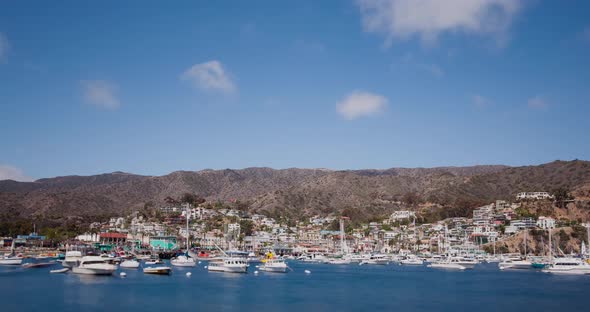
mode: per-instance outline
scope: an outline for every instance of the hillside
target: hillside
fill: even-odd
[[[319,169],[291,169],[249,168],[238,170],[205,170],[196,172],[178,171],[162,176],[143,176],[119,172],[90,176],[71,176],[42,179],[32,182],[0,181],[0,218],[28,218],[32,217],[56,219],[74,216],[86,217],[120,215],[142,207],[147,201],[162,205],[166,196],[177,197],[186,192],[195,193],[211,201],[220,200],[225,201],[238,200],[251,202],[251,210],[269,214],[299,217],[320,213],[345,212],[349,215],[365,218],[386,213],[398,207],[401,200],[407,203],[428,202],[449,206],[467,202],[474,203],[485,202],[503,198],[510,199],[519,191],[551,190],[561,187],[569,188],[577,194],[586,194],[590,188],[590,162],[576,160],[572,161],[558,161],[542,165],[521,167],[489,166],[425,168],[395,168],[383,170],[368,170],[334,171]]]

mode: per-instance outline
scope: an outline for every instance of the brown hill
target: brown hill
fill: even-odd
[[[346,211],[350,215],[358,215],[364,218],[387,212],[399,206],[399,201],[410,203],[425,201],[449,205],[462,201],[489,201],[501,198],[512,198],[519,191],[551,190],[561,187],[586,190],[590,184],[590,162],[576,161],[558,161],[538,166],[513,167],[499,166],[449,167],[431,168],[395,168],[384,170],[333,171],[320,169],[292,169],[276,170],[268,168],[250,168],[238,170],[205,170],[196,172],[180,171],[163,176],[142,176],[118,172],[91,176],[75,176],[59,177],[28,182],[0,181],[0,218],[32,217],[97,216],[121,215],[138,208],[150,201],[161,204],[167,196],[177,197],[186,192],[198,194],[210,200],[239,200],[251,202],[251,210],[277,215],[302,216],[314,214]]]

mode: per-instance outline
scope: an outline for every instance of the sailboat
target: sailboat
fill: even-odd
[[[21,265],[23,261],[23,258],[21,254],[17,255],[15,252],[15,241],[13,240],[12,242],[10,254],[6,255],[1,258],[0,259],[0,265]]]
[[[170,263],[174,266],[183,267],[193,267],[197,264],[194,258],[190,257],[188,252],[189,250],[189,238],[190,234],[189,229],[189,210],[190,204],[186,204],[186,215],[185,213],[186,221],[186,250],[185,254],[176,256],[176,257],[171,259]]]

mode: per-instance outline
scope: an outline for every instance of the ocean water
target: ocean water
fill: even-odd
[[[0,267],[0,311],[179,311],[395,311],[576,311],[588,311],[590,304],[590,276],[557,276],[534,271],[499,271],[494,264],[479,265],[473,270],[459,271],[444,271],[421,267],[390,265],[386,266],[358,265],[331,265],[300,263],[293,261],[288,264],[294,270],[286,274],[261,272],[255,276],[253,265],[248,274],[211,273],[203,268],[205,261],[194,268],[175,268],[171,276],[144,275],[140,270],[124,270],[128,275],[123,279],[118,272],[113,276],[85,276],[73,274],[49,274],[49,268],[29,269]],[[305,274],[303,270],[310,270],[312,274]],[[192,277],[185,276],[190,270]]]

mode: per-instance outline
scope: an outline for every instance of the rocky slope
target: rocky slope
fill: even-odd
[[[297,217],[314,214],[346,211],[350,215],[358,215],[366,218],[372,215],[385,213],[399,206],[399,200],[411,204],[418,202],[431,202],[449,206],[462,201],[483,202],[502,198],[511,199],[519,191],[552,190],[563,186],[585,195],[590,186],[590,162],[577,161],[558,161],[538,166],[513,167],[499,166],[449,167],[433,168],[395,168],[384,170],[334,171],[318,169],[292,169],[276,170],[268,168],[250,168],[238,170],[205,170],[196,172],[180,171],[163,176],[142,176],[118,172],[91,176],[75,176],[59,177],[28,182],[0,181],[0,218],[58,218],[68,216],[99,216],[120,215],[141,207],[147,202],[162,204],[167,196],[177,197],[186,192],[194,193],[211,200],[238,200],[251,202],[251,210],[276,215],[287,215]]]

